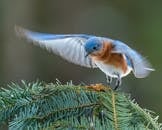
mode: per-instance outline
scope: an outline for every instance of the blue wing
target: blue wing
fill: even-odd
[[[150,72],[154,70],[153,68],[152,70],[150,63],[143,57],[137,52],[136,51],[132,49],[128,46],[120,41],[116,40],[115,40],[112,42],[114,46],[113,51],[115,53],[120,53],[125,55],[127,60],[128,64],[133,70],[134,75],[138,78],[143,78],[147,76]]]
[[[87,67],[96,68],[97,66],[93,62],[90,57],[85,57],[86,53],[84,47],[84,45],[88,39],[92,37],[91,35],[77,34],[59,35],[42,33],[34,32],[31,31],[20,27],[15,27],[16,32],[18,36],[25,38],[28,40],[33,42],[33,44],[38,45],[42,47],[47,49],[47,50],[52,52],[60,56],[70,62],[83,66]]]

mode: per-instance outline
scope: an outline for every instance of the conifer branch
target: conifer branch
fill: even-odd
[[[21,85],[12,83],[7,89],[2,88],[0,91],[0,123],[1,127],[4,122],[10,127],[8,128],[13,130],[22,129],[31,129],[35,130],[40,129],[47,130],[53,129],[57,130],[64,129],[64,130],[75,129],[88,130],[86,129],[101,130],[123,130],[128,129],[151,130],[153,129],[158,130],[162,129],[161,124],[157,122],[159,117],[147,110],[143,109],[136,103],[129,98],[131,97],[124,93],[114,91],[109,88],[99,84],[90,86],[76,86],[70,83],[63,85],[59,82],[48,84],[42,82],[26,83],[23,80]]]
[[[113,114],[114,118],[113,116],[114,120],[114,122],[115,130],[118,130],[117,115],[115,114],[117,114],[116,110],[115,97],[114,93],[112,91],[112,102]]]

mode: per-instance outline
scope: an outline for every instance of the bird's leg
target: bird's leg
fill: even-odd
[[[116,83],[114,90],[115,90],[120,86],[122,82],[121,78],[119,74],[117,74],[117,78]]]
[[[106,76],[106,80],[108,84],[109,85],[110,85],[112,81],[112,77],[111,77],[107,75]]]

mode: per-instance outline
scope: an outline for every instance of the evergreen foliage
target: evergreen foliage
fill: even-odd
[[[71,83],[64,85],[58,82],[55,84],[48,84],[40,82],[28,83],[28,84],[23,81],[21,85],[12,83],[7,89],[2,88],[0,92],[0,124],[7,123],[10,130],[19,130],[23,129],[34,130],[42,129],[43,130],[82,130],[160,130],[162,125],[157,122],[158,118],[153,113],[138,106],[138,104],[131,100],[129,96],[121,92],[117,92],[112,90],[108,87],[101,91],[97,91],[88,87],[82,86],[80,85],[76,86]]]

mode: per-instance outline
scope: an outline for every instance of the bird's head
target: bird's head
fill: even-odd
[[[94,54],[98,52],[102,49],[102,43],[100,39],[96,37],[95,38],[91,38],[86,42],[84,48],[85,46],[85,50],[87,54],[85,55],[88,56],[90,54]]]

